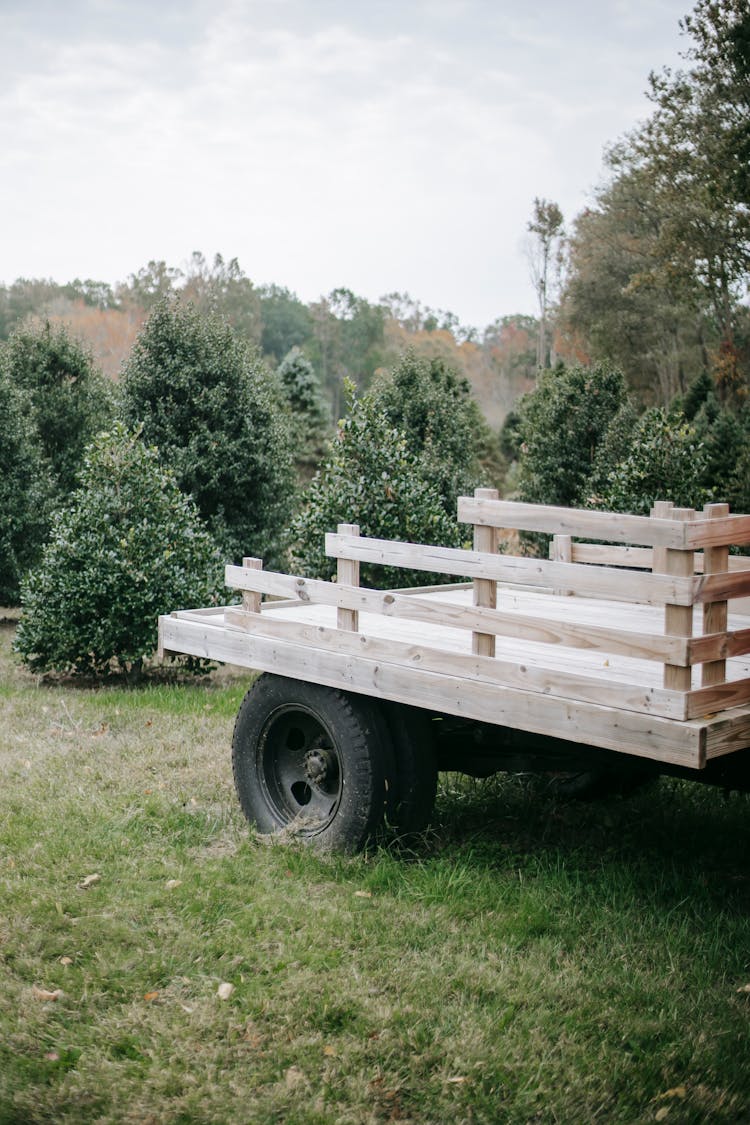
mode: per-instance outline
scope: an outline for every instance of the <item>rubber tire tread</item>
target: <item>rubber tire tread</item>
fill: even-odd
[[[389,791],[392,787],[392,751],[383,721],[369,699],[305,681],[264,673],[258,677],[241,704],[235,724],[232,745],[233,775],[239,802],[245,817],[263,834],[275,834],[287,831],[316,850],[352,853],[359,851],[378,830],[384,818]],[[323,828],[312,832],[295,831],[268,802],[258,779],[260,742],[267,723],[276,711],[297,705],[311,714],[330,732],[341,762],[343,786],[339,807],[332,821]]]

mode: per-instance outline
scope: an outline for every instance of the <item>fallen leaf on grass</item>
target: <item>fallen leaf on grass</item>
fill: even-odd
[[[323,1053],[325,1056],[332,1057],[336,1056],[337,1053],[336,1048],[330,1045],[326,1045],[323,1049]]]
[[[259,1049],[263,1042],[263,1038],[253,1023],[246,1026],[243,1037],[244,1041],[253,1049]]]
[[[367,898],[369,899],[372,898],[372,893],[367,891],[358,890],[354,892],[354,897]]]
[[[45,1053],[44,1058],[48,1061],[59,1061],[60,1057],[59,1053],[55,1051],[50,1051]]]
[[[93,873],[83,878],[78,885],[79,889],[87,889],[101,881],[101,874],[97,873]]]
[[[228,982],[222,982],[217,989],[217,994],[220,999],[224,1001],[229,999],[235,990],[235,986]]]
[[[35,999],[45,1002],[55,1002],[63,996],[64,994],[62,989],[48,990],[34,985],[32,988],[32,994]]]
[[[73,964],[73,959],[68,956],[62,956],[60,959],[60,963],[65,966],[69,966]]]
[[[660,1122],[666,1119],[670,1112],[670,1106],[664,1106],[659,1109],[655,1115],[655,1120]]]
[[[171,890],[176,888],[182,885],[182,880],[178,879],[171,879],[166,882],[166,888]]]
[[[446,1079],[447,1082],[451,1084],[463,1084],[469,1080],[464,1076],[454,1076]]]
[[[148,1002],[152,1002],[158,998],[159,994],[158,990],[155,990],[144,993],[144,999]]]
[[[290,1066],[285,1073],[285,1083],[287,1088],[291,1089],[305,1082],[305,1076],[303,1071],[297,1066]]]
[[[750,983],[749,983],[742,986],[736,990],[738,994],[746,993],[750,993]]]
[[[661,1100],[671,1098],[677,1098],[684,1099],[687,1095],[686,1086],[681,1085],[670,1089],[659,1095],[657,1100]]]

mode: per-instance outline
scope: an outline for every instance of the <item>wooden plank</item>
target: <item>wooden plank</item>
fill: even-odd
[[[260,613],[261,607],[261,593],[251,588],[245,587],[243,593],[242,600],[243,608],[249,612]],[[250,570],[262,570],[263,563],[261,559],[253,557],[243,557],[243,568]]]
[[[239,567],[227,566],[225,582],[231,588],[243,589],[246,581],[270,595],[298,599],[302,603],[336,606],[432,624],[471,630],[540,643],[607,653],[652,661],[679,664],[697,663],[699,658],[692,653],[689,646],[704,641],[708,642],[702,651],[713,654],[718,642],[707,637],[688,641],[682,638],[669,638],[660,633],[652,633],[572,621],[559,621],[547,615],[542,618],[515,612],[477,608],[445,601],[431,601],[414,593],[376,591],[361,587],[352,588],[322,581],[264,571],[249,575]],[[750,650],[739,647],[730,656]],[[447,588],[432,587],[433,592]],[[571,603],[571,613],[578,607]]]
[[[502,582],[535,587],[566,588],[581,596],[605,597],[617,601],[632,601],[654,605],[670,604],[693,605],[700,583],[713,581],[713,578],[690,578],[666,576],[504,555],[489,555],[474,551],[369,538],[355,539],[329,533],[325,537],[326,553],[334,557],[352,558],[373,563],[470,577],[491,578]],[[744,576],[737,575],[734,580],[740,581]],[[750,574],[747,587],[750,593]],[[713,601],[713,591],[708,591]]]
[[[703,603],[703,634],[719,634],[726,633],[728,620],[728,601]],[[727,571],[729,552],[726,545],[712,547],[706,547],[704,551],[704,575]],[[702,686],[707,687],[721,683],[726,679],[726,663],[724,658],[704,663],[702,670]],[[705,504],[703,514],[707,519],[727,516],[729,513],[729,506],[725,504]]]
[[[574,561],[573,554],[574,547],[571,535],[556,534],[550,542],[549,555],[550,560],[555,562],[570,563]],[[556,596],[569,596],[571,591],[563,589],[557,589],[553,591]]]
[[[665,635],[691,637],[693,628],[693,609],[689,606],[666,604],[665,609]],[[665,570],[667,574],[685,577],[692,577],[694,568],[693,551],[666,548]],[[691,689],[691,668],[665,663],[664,670],[664,688],[685,692]],[[688,522],[695,518],[695,510],[674,508],[671,517]]]
[[[497,582],[491,579],[475,578],[473,585],[473,600],[475,607],[495,609],[497,605]],[[474,551],[496,555],[498,542],[498,532],[496,528],[477,524],[474,528],[473,543]],[[475,654],[492,657],[495,655],[495,638],[494,633],[472,632],[472,650]],[[498,490],[477,488],[474,496],[479,499],[497,500],[499,496]]]
[[[705,764],[705,722],[682,722],[576,701],[431,672],[415,667],[389,664],[337,652],[331,652],[190,620],[167,617],[161,619],[165,649],[279,674],[459,716],[602,747],[642,757],[699,768]]]
[[[696,604],[714,601],[720,601],[741,598],[750,596],[750,570],[726,571],[722,573],[699,576],[694,577],[694,600]]]
[[[722,633],[691,638],[688,642],[688,658],[686,662],[692,665],[707,661],[718,660],[724,661],[729,658],[745,655],[750,652],[750,628]],[[679,663],[673,659],[670,663]]]
[[[686,716],[690,718],[701,718],[725,710],[750,704],[750,678],[740,679],[694,690],[687,693],[687,701]]]
[[[463,522],[539,532],[568,534],[581,538],[592,538],[606,541],[683,549],[688,546],[684,527],[680,521],[589,510],[507,501],[487,501],[461,496],[458,500],[458,520]]]
[[[601,539],[605,541],[693,550],[700,548],[728,544],[742,545],[750,543],[750,515],[731,515],[721,519],[701,520],[686,528],[681,521],[663,517],[656,518],[516,502],[480,500],[472,497],[459,497],[458,502],[458,520],[462,522],[554,534],[561,533],[581,538]]]
[[[651,570],[653,563],[653,553],[651,548],[601,544],[573,543],[571,557],[572,562],[635,568],[647,570]]]
[[[649,570],[653,565],[653,550],[649,548],[602,544],[582,543],[573,542],[571,557],[572,562],[635,568]],[[750,570],[750,557],[742,556],[729,556],[724,570],[735,572]],[[704,553],[695,553],[694,558],[694,574],[704,574]]]
[[[724,517],[697,521],[686,530],[686,546],[695,549],[727,545],[743,546],[750,543],[750,515],[738,514]]]
[[[736,709],[728,712],[722,712],[721,716],[706,724],[705,749],[706,758],[713,758],[750,748],[750,711],[746,709]]]
[[[358,561],[350,559],[338,558],[337,563],[337,583],[351,587],[359,586],[360,576],[360,565]],[[356,632],[359,626],[357,609],[343,608],[337,609],[337,621],[339,629],[346,629]],[[347,524],[338,524],[338,534],[345,536],[359,537],[360,532],[359,525]]]
[[[270,639],[277,638],[315,649],[339,652],[357,659],[363,656],[382,663],[394,664],[400,667],[417,666],[424,670],[463,678],[467,681],[480,681],[583,701],[680,720],[687,718],[685,694],[642,685],[617,683],[609,679],[595,678],[578,672],[557,670],[522,662],[506,661],[481,655],[452,652],[423,645],[358,634],[294,620],[268,619],[229,607],[226,613],[226,622]]]

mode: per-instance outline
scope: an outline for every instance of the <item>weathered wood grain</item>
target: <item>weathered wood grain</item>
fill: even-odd
[[[692,605],[704,588],[702,584],[725,576],[690,578],[659,575],[506,555],[491,555],[475,551],[369,538],[355,538],[329,533],[325,537],[327,555],[338,558],[350,558],[377,564],[492,580],[535,587],[566,588],[581,596],[604,597],[619,601],[637,601],[646,604],[667,604]],[[715,600],[715,590],[706,588],[704,600]],[[744,575],[726,576],[741,585]],[[750,593],[750,573],[745,584]]]
[[[357,659],[364,656],[380,662],[450,675],[469,681],[482,681],[548,695],[555,695],[680,720],[687,718],[686,698],[683,693],[635,683],[622,683],[603,677],[593,677],[580,670],[564,670],[541,666],[527,661],[513,662],[475,654],[467,654],[361,633],[357,634],[297,620],[248,614],[242,610],[227,609],[226,623],[271,639],[275,637],[321,651],[337,651]]]
[[[456,602],[429,600],[417,593],[383,592],[360,587],[354,588],[317,580],[265,571],[249,574],[240,567],[227,566],[225,582],[230,588],[243,589],[246,584],[278,597],[298,599],[300,603],[330,605],[454,628],[469,630],[557,646],[583,649],[664,663],[691,664],[714,657],[724,647],[728,656],[750,651],[750,630],[739,634],[736,646],[731,652],[724,638],[695,638],[690,641],[644,630],[580,622],[470,606]],[[571,606],[571,617],[580,606]],[[603,614],[611,612],[611,607],[603,607]],[[434,587],[432,593],[441,592],[441,587]]]
[[[339,688],[451,714],[616,750],[633,755],[700,768],[705,764],[706,722],[677,722],[663,718],[521,690],[405,666],[378,662],[367,657],[322,650],[217,625],[177,615],[160,619],[165,651],[176,651]]]

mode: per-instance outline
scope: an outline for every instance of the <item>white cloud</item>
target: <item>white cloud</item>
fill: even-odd
[[[41,19],[34,25],[34,2],[10,22],[16,53],[6,37],[0,56],[10,61],[0,91],[0,175],[5,188],[0,278],[22,275],[123,277],[154,256],[178,264],[195,248],[237,257],[253,279],[290,285],[308,300],[342,283],[373,299],[389,289],[407,289],[426,303],[454,308],[464,320],[483,323],[502,313],[534,308],[520,244],[534,195],[557,199],[570,217],[598,175],[601,147],[642,113],[646,70],[665,61],[657,46],[641,73],[646,46],[625,41],[649,23],[649,0],[620,4],[562,33],[564,9],[468,1],[464,3],[363,5],[194,1],[155,11],[150,5],[77,2],[67,23]]]

